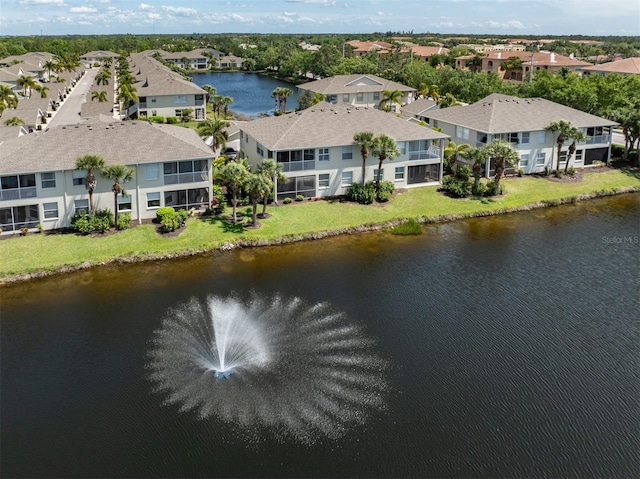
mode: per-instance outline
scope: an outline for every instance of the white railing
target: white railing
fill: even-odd
[[[298,171],[315,170],[315,160],[303,160],[305,161],[286,162],[278,163],[283,166],[283,172],[291,172]]]
[[[174,184],[191,183],[196,183],[209,180],[208,172],[204,171],[200,172],[194,172],[171,174],[164,174],[164,185]]]
[[[411,151],[409,153],[409,160],[437,159],[441,157],[441,149],[436,147],[432,147],[427,150]]]
[[[3,190],[0,191],[0,201],[4,201],[21,199],[28,198],[33,198],[37,197],[36,187],[26,187],[24,188],[18,188]]]

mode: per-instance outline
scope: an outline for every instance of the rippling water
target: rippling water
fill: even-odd
[[[104,476],[109,477],[320,477],[640,477],[640,426],[639,385],[640,195],[634,194],[519,214],[426,226],[423,235],[409,238],[375,233],[270,248],[241,250],[179,261],[105,267],[2,289],[1,362],[2,477]],[[318,435],[316,442],[301,441],[294,434],[269,440],[274,431],[269,421],[255,421],[255,435],[268,440],[250,441],[232,422],[215,414],[203,419],[196,408],[181,413],[181,401],[166,405],[166,397],[149,379],[148,354],[168,312],[191,301],[206,302],[208,297],[247,297],[251,290],[261,298],[298,297],[307,305],[329,302],[346,324],[358,327],[358,337],[371,339],[369,353],[385,361],[384,408],[369,409],[367,420],[352,425],[340,435]],[[307,372],[319,356],[300,354],[297,360]],[[302,405],[312,396],[307,388],[297,402]],[[312,376],[305,383],[314,388]]]

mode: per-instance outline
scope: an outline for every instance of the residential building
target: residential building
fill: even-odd
[[[134,85],[139,100],[133,103],[122,113],[126,117],[149,117],[153,116],[174,117],[180,117],[185,108],[192,110],[192,116],[197,121],[206,120],[206,92],[192,82],[185,80],[182,76],[168,68],[147,54],[145,53],[131,54],[129,59],[130,71],[137,81]]]
[[[610,157],[612,128],[617,123],[541,98],[521,98],[499,94],[492,94],[471,105],[429,110],[425,114],[431,126],[442,128],[443,132],[451,137],[456,144],[468,144],[475,147],[481,147],[497,139],[509,142],[517,151],[520,157],[518,167],[528,174],[542,172],[547,168],[553,168],[556,160],[556,134],[546,130],[550,123],[562,120],[569,121],[587,136],[587,140],[577,144],[577,149],[571,161],[575,167],[592,166],[596,161],[607,162]],[[563,167],[571,141],[566,141],[561,152],[561,167]],[[494,175],[493,162],[489,161],[485,169],[487,176]]]
[[[353,54],[358,57],[360,57],[372,52],[374,52],[379,56],[387,53],[393,48],[393,44],[383,41],[375,42],[352,40],[345,43],[349,45],[353,48]]]
[[[160,51],[161,57],[165,60],[173,63],[181,68],[185,68],[193,70],[209,70],[211,65],[210,59],[215,60],[224,57],[224,53],[214,49],[208,48],[203,48],[190,51],[174,52],[170,52]]]
[[[0,135],[3,140],[0,149],[0,226],[3,234],[11,234],[25,227],[33,230],[40,225],[45,230],[69,227],[72,216],[80,210],[89,211],[89,198],[85,185],[86,171],[74,169],[77,158],[89,154],[102,156],[107,165],[125,164],[135,169],[135,179],[122,185],[129,195],[117,199],[119,212],[130,212],[134,221],[155,218],[155,212],[159,207],[168,206],[187,209],[207,207],[211,194],[211,164],[212,152],[193,130],[170,125],[159,125],[136,121],[115,121],[111,118],[106,122],[95,119],[87,123],[54,127],[27,135],[15,136]],[[114,210],[114,198],[111,188],[113,183],[96,172],[97,184],[93,197],[95,208]]]
[[[413,61],[421,60],[429,63],[430,58],[435,55],[448,55],[449,49],[445,48],[441,46],[420,46],[416,45],[410,47],[411,57]]]
[[[107,61],[115,62],[120,55],[111,51],[105,51],[101,50],[99,51],[95,51],[89,52],[79,57],[84,62],[90,67],[97,63],[101,64]]]
[[[640,76],[640,57],[633,57],[601,64],[583,67],[582,70],[583,75],[593,74],[600,75],[616,74],[623,75],[636,75]]]
[[[401,112],[402,117],[415,122],[427,122],[428,118],[427,112],[433,109],[438,109],[439,107],[438,103],[431,98],[420,98],[402,107]]]
[[[410,103],[413,99],[415,88],[368,74],[353,74],[351,75],[338,75],[298,85],[300,93],[305,90],[324,95],[327,102],[335,104],[346,104],[365,107],[378,108],[384,97],[383,91],[399,90],[402,94],[401,100],[403,105]],[[394,103],[389,105],[393,111],[399,112],[399,105]]]
[[[362,181],[362,158],[359,147],[353,140],[355,134],[362,131],[370,131],[375,135],[386,134],[394,138],[398,144],[401,155],[392,161],[386,160],[380,173],[382,180],[393,181],[397,188],[415,187],[440,182],[442,175],[442,143],[448,136],[376,109],[342,104],[335,105],[320,103],[307,109],[286,115],[263,118],[238,125],[241,131],[241,153],[254,168],[266,158],[276,159],[289,179],[276,185],[277,200],[300,195],[307,197],[329,197],[345,194],[350,183]],[[366,163],[365,180],[373,180],[377,174],[378,158],[370,153]]]

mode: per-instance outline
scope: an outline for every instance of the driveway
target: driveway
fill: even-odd
[[[87,97],[96,75],[101,70],[92,68],[87,70],[85,74],[76,85],[48,124],[47,128],[53,126],[69,125],[79,123],[80,119],[81,105],[87,101]]]

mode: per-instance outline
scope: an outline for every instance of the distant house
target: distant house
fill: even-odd
[[[126,108],[122,113],[127,117],[150,117],[154,116],[179,117],[185,109],[191,109],[195,120],[200,121],[206,119],[206,92],[192,82],[186,80],[180,75],[174,72],[147,54],[137,53],[130,56],[130,71],[136,79],[134,86],[139,100]]]
[[[420,98],[407,105],[402,107],[400,112],[403,117],[410,120],[418,122],[427,122],[428,116],[428,112],[431,110],[440,108],[437,102],[430,98]]]
[[[45,230],[67,227],[76,212],[89,210],[89,199],[85,184],[86,171],[75,170],[76,159],[87,154],[102,155],[107,165],[124,164],[135,168],[135,179],[123,185],[130,196],[118,197],[118,211],[131,213],[133,221],[154,218],[158,207],[169,206],[186,209],[207,207],[211,194],[211,164],[212,152],[193,130],[169,125],[157,125],[134,121],[121,122],[111,119],[107,122],[95,121],[82,124],[55,127],[28,135],[0,135],[3,140],[0,150],[0,228],[3,234],[11,234],[24,227],[33,230],[40,225]],[[98,184],[93,196],[96,208],[115,209],[111,181],[97,174]]]
[[[355,106],[378,108],[381,101],[384,97],[383,91],[399,90],[402,94],[402,105],[410,103],[413,99],[414,88],[373,75],[365,74],[354,74],[352,75],[338,75],[298,85],[300,93],[306,90],[324,95],[327,101],[334,104],[347,104]],[[391,104],[393,111],[399,111],[399,105]]]
[[[387,53],[393,48],[393,44],[384,41],[376,42],[362,41],[356,40],[351,41],[345,42],[353,48],[353,54],[358,57],[360,57],[372,52],[376,53],[379,56]]]
[[[160,51],[161,57],[165,60],[173,63],[181,68],[185,68],[193,70],[207,70],[210,68],[211,64],[209,59],[218,59],[224,56],[224,53],[214,49],[208,48],[203,48],[190,51],[174,52],[170,52]]]
[[[397,188],[413,187],[440,182],[442,175],[442,142],[448,136],[369,107],[356,107],[349,105],[320,103],[307,109],[286,115],[264,118],[240,124],[241,136],[241,153],[252,166],[258,165],[263,159],[272,158],[282,165],[288,181],[277,184],[277,199],[301,195],[305,197],[327,197],[344,194],[351,183],[362,181],[362,159],[359,146],[352,140],[355,134],[362,131],[370,131],[376,135],[387,134],[396,140],[401,152],[400,157],[392,161],[384,161],[380,179],[393,181]],[[370,153],[366,165],[365,180],[373,180],[377,174],[378,159]]]
[[[582,71],[584,75],[592,74],[601,75],[615,74],[624,75],[640,75],[640,57],[632,57],[624,59],[596,65],[583,67]]]
[[[445,48],[441,46],[411,46],[411,55],[413,60],[420,60],[428,62],[433,55],[448,55],[449,49]]]
[[[525,173],[536,173],[552,167],[555,157],[556,139],[553,133],[544,129],[552,122],[562,120],[569,121],[587,135],[587,140],[578,144],[571,163],[577,167],[593,165],[595,161],[607,162],[610,157],[612,128],[617,123],[541,98],[521,98],[499,94],[492,94],[472,105],[429,110],[423,114],[431,126],[442,128],[443,132],[451,137],[456,144],[468,144],[475,147],[481,147],[494,140],[499,139],[509,142],[518,152],[520,159],[518,167],[523,169]],[[561,152],[561,166],[564,166],[570,142],[566,141]],[[493,175],[493,161],[486,164],[486,175]]]
[[[241,68],[243,63],[243,58],[232,55],[222,55],[224,56],[214,58],[215,67],[219,69],[236,69]]]
[[[106,59],[114,62],[118,59],[120,55],[111,51],[105,51],[101,50],[99,51],[95,51],[89,52],[79,57],[81,60],[90,66],[96,63],[103,63]]]

